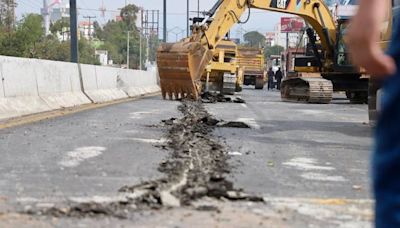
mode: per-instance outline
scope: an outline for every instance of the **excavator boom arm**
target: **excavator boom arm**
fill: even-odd
[[[248,8],[252,8],[295,15],[303,18],[307,23],[311,25],[321,39],[322,46],[328,51],[332,51],[332,47],[336,40],[336,25],[328,8],[322,0],[223,0],[218,2],[219,7],[215,14],[212,22],[205,32],[202,43],[208,45],[208,48],[213,49],[218,43],[229,31],[235,24],[240,23],[240,19],[243,14]]]

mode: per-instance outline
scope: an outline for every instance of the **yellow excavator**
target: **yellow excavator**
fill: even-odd
[[[336,80],[339,89],[349,91],[355,86],[360,87],[355,90],[368,91],[368,79],[363,80],[359,71],[346,62],[346,52],[342,51],[344,45],[342,37],[346,22],[337,24],[323,0],[219,0],[208,13],[207,17],[200,25],[193,27],[193,35],[177,43],[165,43],[161,45],[157,53],[158,57],[157,62],[159,70],[161,88],[163,97],[173,99],[173,98],[190,97],[198,100],[201,89],[201,77],[207,65],[212,58],[213,51],[219,43],[225,36],[234,24],[243,23],[240,19],[247,9],[250,18],[251,9],[259,9],[301,16],[312,28],[308,31],[314,56],[300,60],[299,66],[304,70],[304,76],[285,80],[282,97],[287,100],[303,100],[318,103],[328,103],[331,99]],[[318,73],[318,78],[313,77],[307,78],[309,72]],[[337,64],[339,58],[344,64]]]
[[[243,70],[241,70],[239,65],[237,61],[238,53],[238,49],[237,44],[227,38],[220,41],[214,50],[213,54],[212,59],[206,67],[206,69],[201,78],[202,86],[201,91],[208,92],[213,91],[228,95],[232,95],[236,92],[240,92],[243,84]]]

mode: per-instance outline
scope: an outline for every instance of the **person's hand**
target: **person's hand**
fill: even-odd
[[[364,68],[368,71],[368,73],[376,77],[382,77],[396,73],[396,68],[395,61],[390,56],[386,55],[380,47],[378,42],[380,41],[380,28],[387,12],[386,0],[362,0],[357,15],[353,18],[349,27],[349,32],[346,41],[349,47],[351,59],[353,64]]]

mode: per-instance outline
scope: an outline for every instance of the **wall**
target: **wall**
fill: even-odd
[[[77,106],[92,103],[100,103],[123,99],[130,97],[135,97],[159,92],[160,88],[157,84],[157,72],[152,72],[140,71],[98,66],[41,60],[0,56],[0,80],[0,102],[0,120],[53,110]]]

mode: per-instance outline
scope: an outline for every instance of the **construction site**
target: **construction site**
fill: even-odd
[[[47,60],[36,58],[0,55],[0,227],[272,227],[325,227],[358,228],[374,227],[374,200],[371,187],[371,154],[374,146],[373,133],[380,112],[381,86],[366,70],[352,64],[346,43],[347,27],[359,8],[353,1],[295,0],[215,0],[202,2],[188,1],[185,14],[170,9],[183,8],[187,1],[166,8],[166,1],[160,1],[154,8],[136,7],[140,1],[125,1],[125,7],[118,8],[110,1],[100,1],[94,8],[89,0],[83,5],[76,6],[76,1],[44,1],[38,8],[44,35],[70,47],[71,62]],[[238,37],[249,19],[271,13],[278,16],[276,30],[265,32],[257,41],[257,29]],[[0,0],[0,23],[9,29],[20,26],[16,9],[22,2]],[[116,59],[115,48],[109,48],[106,32],[115,33],[117,25],[123,32],[119,41],[124,49]],[[80,62],[79,48],[83,48],[82,39],[96,49],[91,55],[100,60],[93,64]],[[380,47],[385,48],[391,40],[393,15],[390,7],[385,26],[381,32]],[[167,16],[185,18],[184,29],[180,29],[179,24],[167,25]],[[64,20],[69,22],[55,32],[54,24]],[[30,56],[40,52],[31,47]],[[257,23],[267,24],[267,20]]]

